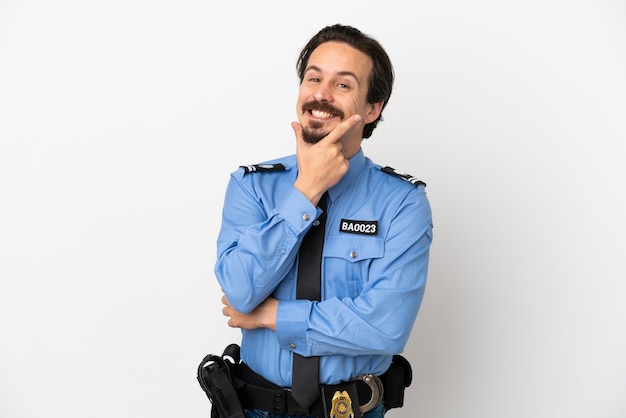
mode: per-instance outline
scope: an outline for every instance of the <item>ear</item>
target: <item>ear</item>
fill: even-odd
[[[374,121],[378,118],[382,111],[384,101],[379,101],[381,102],[370,104],[369,107],[370,107],[364,119],[364,124],[366,124],[370,123]]]

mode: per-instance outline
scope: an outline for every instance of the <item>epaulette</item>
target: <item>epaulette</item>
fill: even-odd
[[[426,183],[413,176],[409,174],[400,172],[393,168],[388,166],[381,168],[382,169],[380,170],[384,172],[400,178],[416,186],[422,185],[426,186]]]
[[[245,175],[252,172],[271,171],[285,171],[286,167],[282,164],[279,163],[275,164],[257,164],[253,165],[239,166],[244,169]]]

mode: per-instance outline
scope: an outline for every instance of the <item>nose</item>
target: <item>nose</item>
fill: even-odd
[[[322,101],[328,102],[332,101],[332,98],[331,89],[329,85],[325,83],[320,83],[317,87],[313,95],[314,99],[319,102],[324,102]]]

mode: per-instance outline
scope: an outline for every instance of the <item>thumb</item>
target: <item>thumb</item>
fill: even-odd
[[[293,121],[292,123],[291,121],[291,126],[297,138],[301,140],[302,136],[303,129],[301,124],[297,122]]]
[[[304,142],[303,137],[303,129],[301,124],[297,122],[293,121],[292,123],[291,121],[291,126],[294,132],[296,139],[296,149],[297,149],[302,146]]]

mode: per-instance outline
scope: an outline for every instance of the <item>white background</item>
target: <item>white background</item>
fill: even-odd
[[[375,36],[387,48],[396,68],[397,82],[383,121],[363,148],[375,161],[413,174],[427,181],[435,222],[429,281],[422,308],[405,354],[414,366],[414,382],[408,389],[405,408],[388,413],[390,417],[469,418],[623,418],[626,414],[626,196],[626,5],[622,0],[430,1],[213,2],[196,0],[0,0],[0,418],[208,417],[209,402],[196,381],[196,368],[203,356],[239,339],[239,332],[228,328],[221,314],[220,293],[213,274],[223,195],[229,173],[238,166],[292,153],[297,87],[295,62],[302,45],[323,25],[347,23]]]

